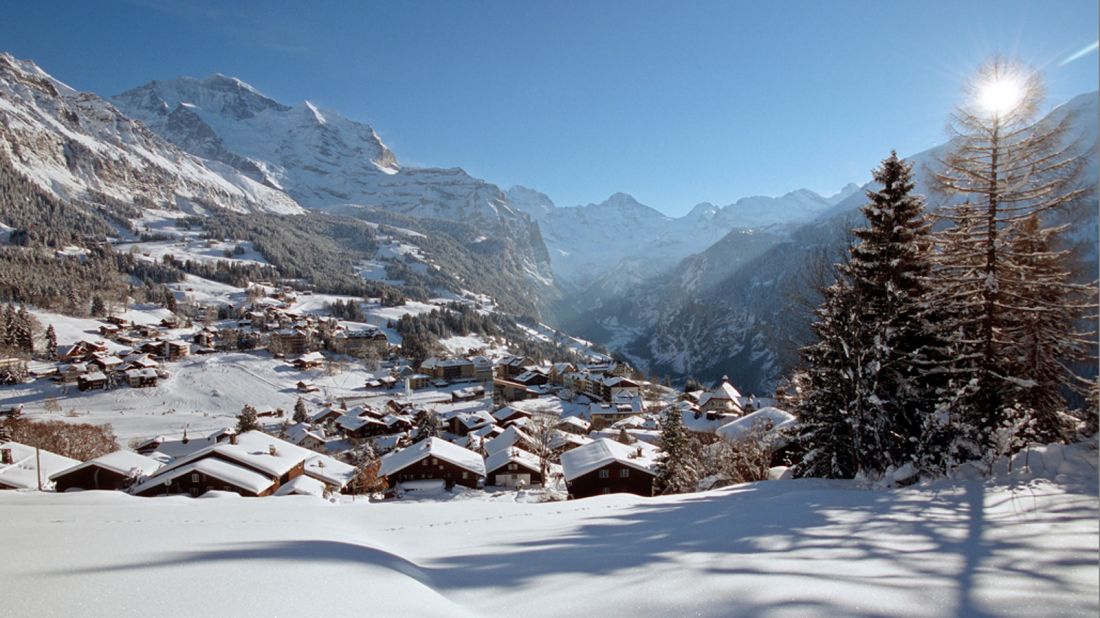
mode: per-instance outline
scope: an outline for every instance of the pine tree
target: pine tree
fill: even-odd
[[[47,348],[46,355],[48,360],[56,360],[57,358],[58,344],[55,329],[51,323],[47,328],[45,335]]]
[[[237,418],[238,419],[237,430],[239,434],[247,431],[259,430],[260,426],[257,409],[250,405],[245,405]]]
[[[95,317],[100,317],[106,314],[106,308],[103,299],[99,295],[95,295],[92,297],[90,311],[91,315]]]
[[[25,307],[21,307],[15,317],[15,329],[12,335],[14,345],[19,351],[32,356],[34,352],[34,336],[33,338],[34,326],[31,316]]]
[[[965,199],[940,209],[940,218],[954,225],[938,233],[937,244],[941,246],[941,265],[936,270],[937,303],[948,312],[955,360],[951,369],[956,378],[954,431],[956,435],[956,458],[995,457],[1004,441],[1004,432],[1019,424],[1018,415],[1027,405],[1020,386],[1029,379],[1015,374],[1020,368],[1009,333],[1020,312],[1034,311],[1034,300],[1022,297],[1017,274],[1028,270],[1026,249],[1010,244],[1008,233],[1022,219],[1077,206],[1089,191],[1077,182],[1086,160],[1079,145],[1067,135],[1072,117],[1035,123],[1043,95],[1043,83],[1037,72],[997,57],[983,65],[969,87],[974,101],[960,107],[953,118],[953,149],[941,160],[934,184],[944,196]],[[1007,100],[1003,93],[1017,93],[1016,100]]]
[[[441,432],[441,425],[439,417],[435,412],[428,410],[423,410],[418,417],[415,432],[415,441],[420,441],[432,437],[438,437]]]
[[[669,407],[665,412],[662,419],[661,454],[658,460],[654,491],[658,494],[670,494],[694,491],[698,480],[698,472],[692,446],[684,430],[681,412],[677,407]]]
[[[799,424],[798,439],[805,454],[794,472],[799,476],[838,478],[852,478],[860,470],[856,453],[862,451],[862,445],[857,443],[861,422],[858,411],[851,408],[858,389],[855,378],[858,372],[852,370],[859,352],[866,347],[856,343],[863,337],[854,304],[855,298],[847,281],[839,280],[824,290],[824,302],[816,311],[816,319],[811,328],[817,340],[802,350],[804,370],[794,377],[797,391],[796,407]]]
[[[16,314],[13,305],[5,305],[2,317],[0,321],[0,348],[12,348],[16,347],[15,338],[16,328]]]
[[[304,401],[300,396],[296,402],[294,409],[293,419],[295,423],[305,423],[308,419],[308,412]]]
[[[850,248],[848,262],[837,266],[838,282],[827,290],[815,330],[820,340],[803,354],[807,364],[804,398],[799,408],[804,419],[803,437],[811,456],[802,473],[825,476],[849,476],[859,473],[875,475],[908,464],[928,466],[921,440],[928,417],[935,411],[944,376],[938,369],[947,355],[946,344],[938,332],[937,320],[928,302],[928,279],[931,271],[929,222],[923,216],[923,200],[911,194],[913,187],[911,167],[892,153],[873,174],[881,189],[867,193],[869,201],[862,209],[868,227],[853,230],[856,240]]]

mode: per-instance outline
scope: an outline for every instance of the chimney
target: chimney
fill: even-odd
[[[229,440],[231,445],[237,445],[238,443],[238,437],[236,433],[232,433],[231,435],[230,433]]]
[[[268,453],[269,451],[269,455],[273,456],[277,455],[277,450],[275,445],[270,443]]]
[[[14,463],[12,448],[4,448],[0,450],[0,463],[9,465]]]

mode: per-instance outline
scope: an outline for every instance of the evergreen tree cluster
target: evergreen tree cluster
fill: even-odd
[[[28,357],[34,354],[34,320],[25,307],[16,308],[9,304],[4,307],[0,321],[0,352]]]
[[[920,197],[913,195],[911,167],[892,153],[874,174],[881,189],[868,192],[869,202],[861,209],[868,225],[856,231],[847,262],[837,265],[835,282],[827,287],[813,327],[817,341],[803,349],[803,369],[792,382],[805,456],[798,466],[798,474],[843,478],[924,472],[936,475],[963,461],[980,460],[988,465],[1032,441],[1067,441],[1080,423],[1069,412],[1068,394],[1087,395],[1093,382],[1078,376],[1072,369],[1095,354],[1096,337],[1085,318],[1095,312],[1096,284],[1072,283],[1067,253],[1058,241],[1066,226],[1050,225],[1050,212],[1075,206],[1090,194],[1076,183],[1084,158],[1065,135],[1066,123],[1032,124],[1035,102],[1027,98],[1017,111],[1001,117],[963,109],[955,120],[960,133],[936,180],[944,195],[957,198],[937,214],[943,225],[933,234]],[[989,80],[1010,69],[996,59],[984,69]]]

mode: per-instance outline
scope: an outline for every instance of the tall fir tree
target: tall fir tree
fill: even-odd
[[[308,419],[308,413],[306,405],[303,399],[299,397],[296,402],[294,409],[293,419],[295,423],[305,423]]]
[[[670,494],[694,490],[694,484],[689,487],[685,487],[685,480],[690,480],[689,444],[683,426],[681,411],[673,405],[667,409],[662,417],[661,446],[661,453],[657,465],[657,473],[654,485],[654,491],[658,494]]]
[[[49,360],[57,360],[58,345],[56,331],[51,323],[47,328],[45,333],[46,345],[46,358]]]
[[[811,419],[804,434],[809,440],[806,446],[828,465],[816,471],[827,476],[862,474],[878,475],[890,467],[912,466],[937,467],[936,459],[921,444],[928,419],[937,408],[946,376],[939,369],[948,353],[927,293],[930,270],[930,224],[923,215],[923,200],[913,194],[912,167],[892,153],[873,174],[881,189],[868,192],[868,203],[861,209],[868,226],[854,230],[855,239],[848,262],[837,267],[838,283],[828,290],[817,329],[820,344],[807,351],[806,359],[811,366],[809,388],[802,415]],[[852,450],[850,459],[837,451],[841,449]],[[848,466],[834,464],[847,460]],[[828,427],[837,422],[843,427]]]
[[[422,410],[417,419],[417,424],[415,430],[415,440],[420,441],[432,437],[438,437],[442,430],[439,416],[435,412],[428,410]]]
[[[247,431],[259,430],[260,427],[257,409],[250,405],[245,405],[238,417],[237,430],[239,434]]]

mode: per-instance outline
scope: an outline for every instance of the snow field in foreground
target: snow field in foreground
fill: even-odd
[[[811,480],[754,483],[706,493],[651,499],[618,495],[561,503],[516,503],[513,494],[468,494],[444,502],[330,503],[314,498],[135,498],[115,493],[48,494],[0,492],[0,544],[9,558],[0,565],[5,611],[17,615],[352,615],[451,616],[471,614],[497,616],[839,615],[1096,615],[1098,611],[1098,526],[1096,454],[1062,456],[1062,484],[1016,473],[1003,482],[947,481],[901,490],[861,490],[848,482]]]

